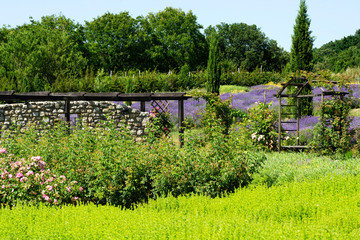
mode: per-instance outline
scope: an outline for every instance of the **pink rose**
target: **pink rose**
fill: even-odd
[[[47,164],[43,161],[39,161],[38,165],[42,167],[42,168]]]
[[[45,194],[43,194],[43,198],[47,201],[51,200],[50,199],[49,196],[48,196]]]
[[[17,173],[16,176],[16,178],[21,178],[25,176],[21,173]]]
[[[42,160],[41,159],[41,156],[35,156],[31,158],[31,160],[38,161]]]
[[[51,182],[55,179],[52,177],[50,177],[50,178],[45,181],[47,182]]]
[[[64,180],[65,181],[66,181],[66,177],[63,175],[61,175],[60,178]]]
[[[22,166],[22,162],[21,161],[17,161],[13,164],[17,167],[21,167]]]
[[[83,187],[79,187],[79,190],[82,191],[83,191]]]
[[[20,182],[25,182],[29,179],[26,177],[22,177],[20,180]]]
[[[0,154],[5,153],[7,153],[7,150],[4,148],[0,148]]]
[[[34,174],[34,172],[30,170],[30,171],[27,172],[26,175],[29,176]]]
[[[52,191],[53,190],[53,186],[49,185],[47,185],[46,188],[47,190]]]
[[[14,175],[10,174],[9,173],[8,178],[12,178],[13,176]]]
[[[67,191],[70,192],[71,191],[71,187],[66,187]]]

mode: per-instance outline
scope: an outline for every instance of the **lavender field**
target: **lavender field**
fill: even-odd
[[[280,88],[279,86],[275,85],[258,85],[250,88],[248,92],[231,93],[225,93],[221,95],[221,99],[225,100],[231,98],[232,100],[232,106],[236,109],[240,109],[244,111],[254,106],[256,103],[265,101],[267,104],[272,103],[272,108],[278,108],[278,99],[274,96]],[[201,99],[199,101],[192,99],[190,99],[184,102],[185,114],[185,118],[191,119],[195,122],[198,122],[201,113],[205,106],[205,100]],[[300,119],[300,131],[305,130],[313,128],[320,118],[316,116],[308,116]],[[169,110],[175,122],[177,121],[178,109],[178,105],[176,101],[169,102]],[[354,98],[359,98],[359,84],[351,84],[349,89],[352,89],[352,93],[351,93]],[[352,121],[351,128],[355,128],[360,127],[360,117],[353,117]],[[320,104],[320,97],[314,97],[313,102],[315,107]],[[140,109],[140,102],[134,102],[131,108]],[[314,88],[313,91],[314,94],[320,94],[320,88]],[[151,107],[149,101],[146,104],[146,111],[150,111]],[[294,129],[294,127],[289,124],[284,126],[285,129]],[[283,100],[283,103],[286,103],[286,100]]]

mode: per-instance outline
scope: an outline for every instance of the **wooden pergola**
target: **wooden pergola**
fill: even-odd
[[[322,81],[314,80],[309,80],[304,77],[300,77],[294,78],[293,76],[287,83],[281,83],[282,87],[279,91],[275,96],[278,98],[279,106],[278,131],[278,150],[280,153],[282,149],[296,149],[296,150],[309,148],[307,146],[303,146],[299,144],[300,123],[300,98],[310,98],[314,97],[321,96],[321,104],[324,102],[325,96],[338,96],[342,98],[349,92],[340,90],[338,91],[325,89],[324,87],[319,87],[322,93],[318,94],[302,94],[302,91],[313,82],[319,83]],[[285,131],[292,132],[296,132],[296,145],[289,146],[282,146],[282,135],[283,131],[282,124],[296,124],[296,129],[289,129]],[[296,98],[296,105],[282,104],[282,98]],[[283,113],[282,108],[295,107],[296,109],[296,114],[290,113]],[[292,86],[298,88],[298,91],[292,94],[286,93],[286,90]],[[283,117],[289,116],[296,115],[296,119],[294,120],[283,119]],[[327,83],[333,84],[334,87],[339,83],[336,81],[332,81],[326,80]]]
[[[184,101],[193,97],[186,95],[185,92],[157,93],[127,93],[115,92],[97,93],[77,92],[55,93],[47,91],[37,92],[17,93],[12,90],[10,91],[4,91],[0,92],[0,101],[3,101],[7,103],[21,102],[28,101],[65,101],[65,107],[64,111],[65,115],[65,121],[70,125],[70,111],[71,107],[70,102],[73,101],[137,101],[141,103],[140,111],[145,112],[145,102],[150,101],[169,101],[173,100],[178,101],[178,120],[179,136],[180,148],[183,144],[182,132],[183,134],[184,108]]]

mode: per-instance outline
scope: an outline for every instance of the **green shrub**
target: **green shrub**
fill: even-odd
[[[221,133],[227,134],[233,122],[233,118],[237,116],[239,112],[231,107],[231,98],[223,101],[217,94],[199,92],[194,92],[193,97],[196,99],[203,98],[206,102],[205,110],[202,114],[201,123],[202,126],[205,131],[213,129],[213,127],[217,128],[221,128]],[[211,131],[206,135],[210,136],[212,131]]]
[[[162,195],[172,194],[176,196],[191,193],[200,193],[214,197],[233,191],[238,187],[248,184],[251,180],[251,176],[265,158],[263,153],[244,152],[244,145],[249,146],[238,132],[232,130],[225,136],[221,127],[217,126],[213,128],[211,141],[206,142],[186,136],[184,148],[180,148],[167,138],[160,138],[152,142],[135,142],[133,137],[127,129],[116,129],[110,121],[103,128],[91,129],[85,126],[74,128],[68,135],[68,129],[61,125],[39,135],[36,131],[29,129],[13,138],[3,138],[1,144],[14,154],[18,159],[30,156],[41,156],[55,175],[64,175],[69,179],[76,181],[84,188],[79,196],[83,201],[98,204],[109,204],[127,207],[131,207],[135,204]]]
[[[79,200],[79,195],[83,188],[76,183],[78,182],[69,180],[63,175],[57,175],[50,169],[45,170],[46,162],[42,161],[40,156],[32,157],[29,159],[17,159],[12,155],[7,153],[6,149],[0,147],[0,172],[1,176],[0,181],[0,191],[1,205],[6,206],[12,206],[18,202],[30,204],[36,204],[41,202],[49,204],[57,205],[73,203]]]
[[[95,75],[91,70],[87,70],[83,77],[65,76],[57,78],[51,85],[45,85],[40,82],[36,82],[36,89],[31,85],[31,81],[23,80],[19,86],[15,86],[14,81],[2,76],[0,83],[0,90],[33,91],[38,89],[47,90],[54,92],[78,92],[82,91],[89,92],[126,92],[126,83],[133,80],[133,93],[146,92],[169,92],[184,91],[192,89],[205,88],[207,80],[207,72],[203,71],[191,72],[189,76],[188,68],[184,65],[180,72],[163,73],[155,71],[149,71],[141,72],[134,70],[114,73],[110,76],[101,69]],[[280,73],[265,72],[261,73],[257,71],[251,72],[232,72],[228,71],[222,73],[220,81],[221,85],[251,86],[265,84],[271,82],[278,83],[284,78]]]
[[[159,112],[159,107],[156,107],[154,110],[150,111],[150,117],[146,127],[147,133],[147,139],[149,142],[153,142],[162,137],[167,137],[171,131],[174,126],[173,122],[171,120],[171,114],[167,112]]]
[[[244,119],[244,121],[239,125],[243,128],[247,129],[246,133],[248,138],[251,139],[254,145],[263,147],[271,150],[276,149],[277,140],[277,136],[278,136],[276,123],[277,117],[272,109],[270,108],[272,103],[268,104],[261,102],[253,107],[248,109],[247,115]]]
[[[351,119],[350,120],[349,114],[351,107],[347,99],[342,99],[338,98],[333,100],[325,100],[323,104],[321,104],[321,113],[320,122],[315,126],[314,133],[314,141],[310,144],[325,154],[329,154],[338,153],[343,154],[347,152],[351,149],[350,141],[352,137],[352,133],[349,131]]]

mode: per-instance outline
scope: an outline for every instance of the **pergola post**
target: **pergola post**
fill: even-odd
[[[179,138],[180,148],[184,147],[183,146],[183,135],[184,131],[183,127],[184,115],[184,101],[182,98],[178,100],[178,122],[179,134]]]
[[[145,112],[145,101],[141,101],[140,104],[140,110],[141,112]]]
[[[296,137],[297,135],[296,142],[297,146],[299,146],[299,133],[300,127],[299,129],[300,121],[300,101],[299,97],[295,98],[297,99],[297,111],[296,116],[297,114],[296,119],[297,117],[296,124],[297,124],[296,131]]]
[[[68,133],[70,133],[70,125],[71,127],[70,120],[70,111],[71,107],[70,104],[70,100],[69,98],[65,98],[65,107],[64,112],[66,125],[68,128]]]
[[[282,119],[281,112],[282,114],[281,107],[281,98],[280,94],[278,98],[279,104],[279,112],[278,116],[279,114],[278,131],[278,151],[280,154],[281,150],[281,117]]]

